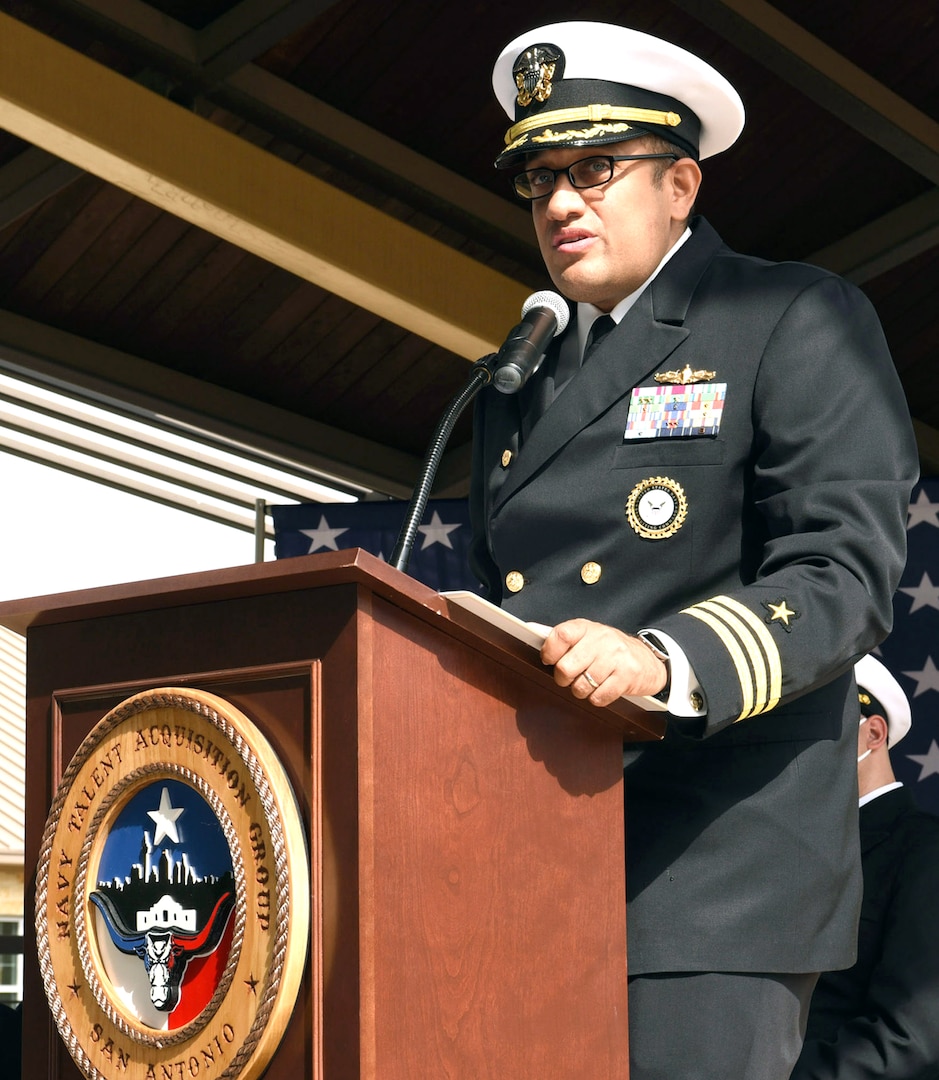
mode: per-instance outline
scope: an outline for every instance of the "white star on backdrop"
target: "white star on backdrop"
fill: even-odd
[[[163,837],[167,837],[174,843],[180,843],[176,822],[180,815],[184,812],[184,808],[173,808],[168,790],[165,786],[162,790],[159,809],[155,811],[147,811],[148,815],[152,818],[156,826],[155,837],[153,843],[155,847]]]
[[[939,585],[933,585],[928,573],[924,572],[919,585],[913,588],[902,588],[898,590],[914,598],[910,610],[911,614],[924,607],[932,607],[939,610]]]
[[[311,541],[308,553],[309,555],[322,548],[334,550],[339,550],[336,539],[349,529],[347,528],[331,529],[328,525],[325,515],[321,515],[318,528],[310,530],[298,530],[304,535],[309,537]]]
[[[921,523],[939,528],[939,503],[931,503],[925,489],[921,490],[915,503],[909,503],[909,517],[907,527],[908,531]]]
[[[906,671],[902,673],[917,681],[917,687],[914,693],[914,698],[930,690],[939,692],[939,671],[936,667],[931,656],[927,656],[924,666],[920,671]]]
[[[437,542],[452,550],[453,546],[449,534],[460,527],[459,523],[449,525],[442,523],[439,514],[435,509],[429,525],[419,525],[419,531],[425,536],[421,548],[423,550]]]
[[[906,755],[909,759],[918,763],[921,767],[921,771],[918,779],[918,783],[933,774],[939,775],[939,748],[935,740],[931,740],[928,752],[924,755],[914,755],[910,754]]]

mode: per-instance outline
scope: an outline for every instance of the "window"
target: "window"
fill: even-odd
[[[304,502],[353,502],[367,492],[336,483],[300,463],[137,409],[25,377],[22,371],[6,369],[0,358],[0,473],[8,526],[0,536],[0,599],[6,600],[251,563],[273,557],[273,529],[264,505]]]
[[[17,1003],[22,1000],[23,982],[23,948],[22,944],[23,922],[21,918],[0,918],[0,1002]],[[20,939],[15,946],[16,952],[5,952],[11,943],[2,939],[11,937]]]

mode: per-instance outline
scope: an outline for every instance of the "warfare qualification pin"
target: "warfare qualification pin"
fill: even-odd
[[[656,476],[637,483],[630,493],[625,508],[627,520],[635,532],[645,539],[658,540],[673,536],[681,527],[687,515],[687,500],[682,487],[675,481],[667,477]]]

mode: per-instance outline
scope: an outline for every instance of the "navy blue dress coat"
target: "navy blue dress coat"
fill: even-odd
[[[861,881],[858,851],[855,746],[858,715],[852,663],[887,635],[893,594],[904,562],[906,509],[918,467],[908,411],[877,317],[861,291],[830,273],[802,264],[774,264],[733,253],[703,219],[695,219],[691,236],[553,402],[553,366],[568,334],[556,340],[545,362],[517,397],[486,388],[476,401],[471,516],[474,524],[473,565],[490,598],[522,618],[548,624],[583,616],[633,632],[649,626],[669,634],[686,653],[707,697],[706,718],[670,719],[665,740],[629,748],[625,758],[629,973],[680,971],[804,972],[848,966],[853,962]],[[688,369],[725,394],[717,434],[669,434],[625,440],[634,391],[658,385],[653,376]],[[672,522],[662,529],[656,506],[640,502],[647,492],[671,499]]]

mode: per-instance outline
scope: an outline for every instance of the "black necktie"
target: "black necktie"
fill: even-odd
[[[600,343],[605,335],[617,325],[610,315],[601,315],[594,320],[588,332],[583,358],[578,355],[576,340],[562,343],[555,360],[553,371],[553,380],[550,387],[544,386],[546,397],[537,413],[538,416],[561,392],[573,377],[587,361],[591,353]]]
[[[617,324],[610,315],[601,315],[592,323],[586,341],[582,364],[586,364],[592,354],[606,336]]]

